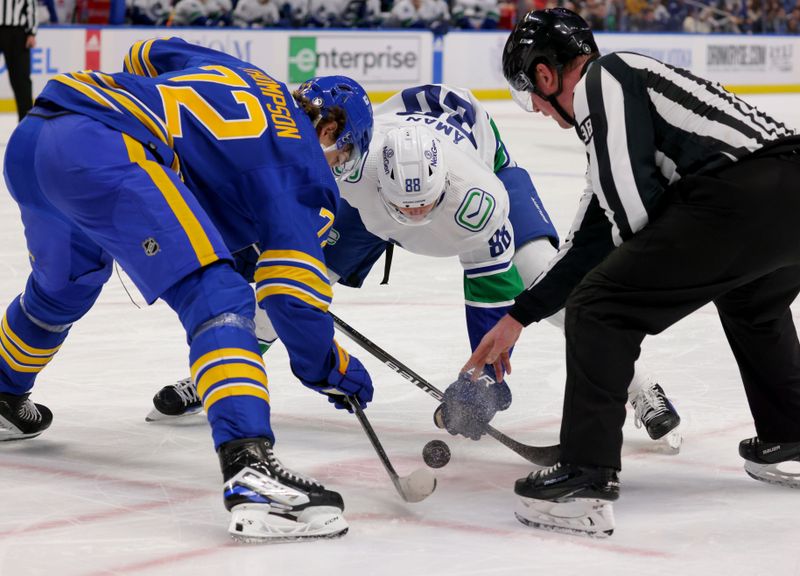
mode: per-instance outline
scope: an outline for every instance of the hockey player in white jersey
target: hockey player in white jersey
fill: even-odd
[[[512,160],[491,117],[470,91],[441,85],[423,85],[402,90],[375,109],[372,144],[360,168],[339,184],[341,201],[324,253],[331,281],[359,288],[374,264],[389,246],[395,245],[414,253],[436,257],[458,257],[464,269],[464,290],[468,335],[473,348],[513,303],[514,297],[537,278],[557,252],[558,237],[528,174]],[[494,384],[491,369],[478,385],[465,378],[450,384],[434,420],[450,432],[478,440],[497,411],[509,407],[512,395],[506,383]],[[676,450],[681,440],[675,429],[681,420],[659,385],[637,371],[629,391],[637,423],[643,423],[652,439],[671,436],[670,443]],[[163,388],[155,397],[151,420],[184,413],[194,391],[190,380]],[[267,319],[257,329],[261,342],[273,341]],[[549,320],[563,328],[559,313]],[[193,403],[189,409],[200,409],[199,404]]]

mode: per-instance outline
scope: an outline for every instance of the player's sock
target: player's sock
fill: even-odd
[[[199,413],[203,407],[195,385],[190,376],[174,383],[163,387],[153,398],[153,408],[144,420],[150,422],[175,419],[184,416]],[[269,349],[272,342],[258,340],[261,356]]]
[[[317,481],[300,475],[284,468],[274,454],[271,441],[265,438],[250,438],[226,442],[219,447],[218,454],[225,484],[224,499],[226,508],[232,512],[229,532],[235,539],[246,542],[267,542],[336,537],[346,534],[348,526],[342,515],[344,505],[340,494],[326,489]]]

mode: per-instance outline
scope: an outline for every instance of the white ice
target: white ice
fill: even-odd
[[[341,341],[370,368],[376,387],[375,401],[366,412],[401,476],[423,466],[421,448],[436,437],[451,445],[451,463],[437,472],[439,487],[426,502],[402,503],[354,417],[339,411],[292,379],[283,347],[277,345],[267,356],[278,455],[289,467],[313,475],[344,495],[350,532],[340,540],[267,546],[237,545],[226,534],[228,515],[221,503],[221,478],[205,418],[197,415],[177,425],[145,424],[152,396],[161,386],[186,375],[187,349],[177,320],[163,303],[140,310],[132,304],[115,274],[94,309],[77,325],[60,353],[40,377],[33,398],[54,411],[54,425],[38,439],[0,445],[0,576],[87,576],[140,574],[144,576],[369,575],[674,575],[800,575],[800,492],[756,482],[745,475],[737,450],[738,441],[755,434],[737,369],[712,307],[706,307],[645,344],[643,358],[675,402],[683,419],[684,447],[678,456],[665,455],[628,417],[624,432],[622,495],[615,507],[617,532],[605,541],[547,533],[526,527],[514,520],[513,482],[534,467],[489,437],[477,442],[452,437],[432,426],[433,400],[341,336]],[[337,288],[333,311],[439,387],[446,387],[468,356],[458,261],[418,258],[398,250],[389,286],[379,286],[381,262],[361,290]],[[575,133],[558,129],[551,120],[522,113],[509,100],[488,105],[512,153],[530,172],[560,233],[568,231],[582,186],[585,157]],[[514,356],[513,405],[494,419],[496,427],[526,444],[557,443],[565,374],[562,336],[545,324],[527,328]],[[5,192],[0,195],[0,302],[6,303],[22,289],[29,269],[17,208]],[[797,96],[761,96],[748,98],[791,125],[800,126]],[[2,153],[16,118],[0,116]]]

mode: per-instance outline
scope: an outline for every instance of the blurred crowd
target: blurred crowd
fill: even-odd
[[[512,29],[518,15],[529,10],[563,6],[579,13],[598,31],[625,32],[743,33],[750,34],[798,34],[800,30],[800,0],[461,0],[126,0],[125,23],[137,25],[178,26],[231,26],[249,28],[422,28],[445,34],[449,29]]]

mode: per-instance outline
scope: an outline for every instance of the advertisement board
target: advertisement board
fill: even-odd
[[[601,52],[629,51],[648,55],[674,66],[685,68],[702,77],[725,85],[738,92],[800,92],[800,38],[788,36],[703,35],[676,34],[600,34],[595,35]],[[508,36],[508,31],[478,33],[464,32],[451,32],[444,37],[443,82],[471,88],[480,96],[506,97],[507,93],[501,69],[502,51]]]

